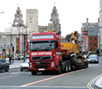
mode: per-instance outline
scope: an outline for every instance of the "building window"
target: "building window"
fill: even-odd
[[[96,40],[96,37],[93,39]]]
[[[92,43],[89,44],[92,45]]]
[[[32,21],[29,22],[32,23]]]
[[[91,38],[90,38],[91,40],[93,39]]]
[[[96,46],[96,43],[93,44]]]
[[[16,13],[19,14],[19,12]]]

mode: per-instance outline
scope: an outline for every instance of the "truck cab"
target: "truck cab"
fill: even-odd
[[[59,62],[63,59],[61,59],[61,55],[60,40],[60,36],[54,32],[45,32],[43,33],[37,33],[33,34],[31,39],[29,43],[30,44],[29,47],[29,69],[33,75],[34,74],[37,73],[39,71],[50,71],[52,70],[57,71],[58,69]],[[28,44],[26,47],[28,51]]]

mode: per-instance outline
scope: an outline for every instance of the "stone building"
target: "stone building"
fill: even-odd
[[[26,22],[27,26],[29,29],[28,41],[29,39],[30,41],[30,38],[32,34],[32,33],[36,33],[39,32],[38,27],[38,10],[36,9],[27,9],[26,12]]]
[[[54,6],[51,14],[50,24],[49,22],[48,26],[39,26],[39,31],[46,31],[50,30],[57,31],[61,31],[61,24],[59,22],[59,18],[58,20],[59,14],[57,12],[56,6]]]
[[[21,13],[20,7],[17,7],[16,13],[14,17],[14,20],[12,26],[12,32],[14,32],[13,36],[14,34],[16,34],[15,38],[16,36],[15,40],[16,38],[16,43],[15,41],[16,45],[16,53],[20,54],[18,53],[24,54],[24,48],[25,44],[27,41],[27,35],[26,31],[27,29],[25,25],[23,23],[23,19],[22,21],[23,15]],[[11,37],[13,38],[15,37]],[[17,31],[14,31],[15,30]],[[13,43],[12,42],[12,44],[13,44]]]
[[[17,7],[16,14],[15,13],[14,18],[12,26],[10,28],[6,28],[5,31],[6,32],[0,33],[0,42],[1,44],[0,45],[1,49],[0,47],[0,51],[2,54],[2,50],[5,46],[6,52],[8,54],[15,54],[13,55],[20,54],[24,54],[25,52],[25,45],[27,41],[27,36],[29,32],[28,30],[27,32],[28,28],[23,24],[22,16],[23,18],[23,15],[21,13],[20,7]],[[13,49],[14,46],[14,52],[12,51]]]
[[[58,20],[59,14],[57,12],[56,6],[54,6],[51,14],[51,19],[49,20],[53,23],[49,23],[48,26],[48,30],[61,31],[61,26],[59,22],[59,18]]]

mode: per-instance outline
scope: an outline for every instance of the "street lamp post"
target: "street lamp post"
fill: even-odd
[[[10,33],[10,46],[9,51],[9,55],[12,55],[10,54],[14,55],[14,52],[12,51],[12,47],[14,47],[12,43],[12,22],[11,22],[7,24],[11,24]],[[13,52],[13,53],[12,54],[12,52]]]
[[[26,27],[25,28],[26,32],[24,38],[24,58],[25,56],[25,51],[26,53],[25,47],[26,49],[25,45],[26,47],[27,37],[27,24],[26,22]]]

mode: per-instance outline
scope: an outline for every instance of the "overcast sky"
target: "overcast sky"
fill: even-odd
[[[24,25],[26,22],[26,9],[37,9],[38,11],[38,25],[47,26],[50,21],[52,10],[54,5],[57,7],[58,15],[59,13],[59,18],[61,26],[62,36],[65,36],[76,30],[80,33],[81,29],[81,24],[84,22],[86,22],[86,18],[89,18],[89,22],[95,22],[99,21],[97,20],[99,16],[100,5],[99,2],[101,0],[0,0],[0,12],[5,12],[2,14],[0,14],[0,32],[6,31],[5,30],[6,27],[10,27],[12,25],[8,23],[13,23],[14,17],[14,15],[16,12],[18,5],[18,3],[21,10],[21,12],[23,15]],[[57,3],[55,4],[53,3]]]

